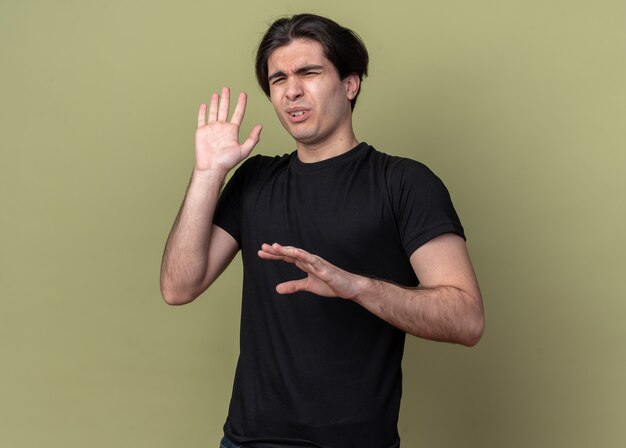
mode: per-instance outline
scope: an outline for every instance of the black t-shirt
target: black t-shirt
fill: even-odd
[[[351,301],[338,298],[324,298],[305,292],[288,295],[278,295],[274,289],[279,282],[305,277],[304,273],[291,264],[260,259],[257,253],[263,243],[277,243],[303,248],[350,272],[382,279],[412,288],[419,284],[409,260],[410,255],[420,246],[438,235],[451,232],[465,236],[444,184],[424,165],[408,159],[384,154],[363,142],[350,151],[330,159],[310,164],[302,163],[295,153],[277,157],[255,156],[245,161],[235,173],[220,196],[214,222],[235,238],[242,252],[244,275],[239,358],[225,431],[230,438],[249,447],[267,448],[290,446],[348,448],[391,448],[399,445],[397,425],[401,393],[401,365],[405,334]]]

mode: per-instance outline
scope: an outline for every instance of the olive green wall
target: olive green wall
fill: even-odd
[[[266,126],[256,153],[282,153],[294,148],[253,79],[252,56],[261,34],[275,16],[302,11],[301,2],[272,0],[263,2],[47,1],[0,0],[0,355],[0,447],[215,447],[225,416],[237,353],[240,271],[238,259],[211,290],[191,305],[175,308],[162,303],[158,288],[158,272],[163,244],[181,200],[193,162],[193,136],[198,104],[224,84],[251,94],[244,132],[259,121]],[[482,342],[472,349],[408,339],[404,366],[405,390],[400,426],[404,447],[619,447],[626,443],[626,336],[625,239],[626,217],[626,3],[622,1],[385,1],[366,7],[364,1],[316,1],[305,9],[330,16],[360,33],[371,52],[371,70],[355,113],[357,137],[387,152],[410,156],[428,164],[447,183],[467,231],[468,242],[484,295],[488,325]]]

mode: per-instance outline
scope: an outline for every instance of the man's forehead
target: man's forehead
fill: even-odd
[[[326,65],[330,63],[324,54],[322,45],[317,41],[306,39],[295,39],[288,44],[277,48],[270,55],[268,61],[268,73],[271,74],[277,71],[290,71],[295,70],[299,67],[310,65]]]

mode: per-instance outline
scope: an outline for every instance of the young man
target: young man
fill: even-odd
[[[483,328],[482,300],[465,245],[463,230],[444,184],[421,163],[387,155],[356,139],[352,125],[352,113],[369,60],[363,42],[351,31],[326,18],[306,14],[278,20],[267,31],[258,50],[256,65],[258,81],[272,102],[280,122],[296,141],[296,151],[281,157],[253,156],[244,162],[220,194],[226,174],[249,155],[260,138],[261,126],[254,127],[242,145],[237,137],[247,102],[243,93],[229,122],[229,89],[212,95],[209,106],[201,105],[198,116],[195,166],[187,193],[166,245],[161,272],[161,290],[167,303],[175,305],[191,302],[209,287],[241,249],[244,271],[240,353],[222,447],[276,447],[390,448],[399,446],[397,423],[401,393],[401,362],[406,334],[472,346],[479,341]]]

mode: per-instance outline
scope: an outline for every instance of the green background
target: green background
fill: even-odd
[[[185,307],[169,307],[161,300],[157,282],[163,245],[184,193],[193,162],[193,139],[198,104],[224,85],[250,94],[244,133],[258,122],[266,126],[256,152],[268,154],[290,152],[294,147],[253,79],[253,53],[264,29],[276,16],[303,11],[302,2],[272,0],[263,2],[37,1],[0,0],[0,447],[215,447],[222,432],[236,362],[241,272],[238,258],[208,293]],[[413,157],[429,165],[447,184],[467,231],[468,243],[484,295],[487,327],[482,342],[472,349],[408,338],[404,364],[405,388],[400,425],[403,447],[622,447],[626,441],[625,258],[626,200],[626,3],[622,1],[393,1],[377,2],[322,0],[308,3],[305,10],[327,15],[358,32],[369,48],[372,64],[354,115],[357,137],[386,152]]]

